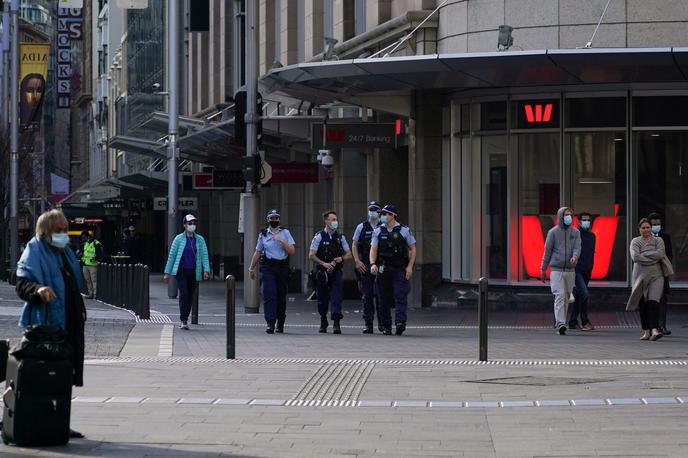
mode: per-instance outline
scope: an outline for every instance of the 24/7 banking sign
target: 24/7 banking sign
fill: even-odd
[[[313,149],[320,149],[324,147],[332,149],[341,148],[389,148],[393,149],[397,147],[396,123],[329,123],[323,128],[323,123],[313,123],[311,131],[311,145]]]

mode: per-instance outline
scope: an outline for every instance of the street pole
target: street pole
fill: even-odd
[[[258,154],[257,147],[257,125],[258,121],[256,109],[257,97],[257,46],[259,42],[256,8],[258,3],[256,0],[246,0],[246,72],[247,110],[245,118],[246,124],[246,155],[251,156]],[[259,313],[258,296],[258,282],[250,279],[249,268],[258,231],[257,217],[259,198],[257,191],[259,183],[247,182],[244,200],[244,301],[245,313]]]
[[[19,84],[18,80],[19,68],[19,0],[12,0],[11,5],[11,18],[12,26],[11,49],[11,77],[10,81],[11,101],[10,113],[11,133],[10,174],[10,268],[15,270],[18,257],[18,154],[19,146],[18,137],[19,133],[18,94]]]
[[[178,202],[178,176],[177,165],[178,147],[177,143],[178,137],[178,124],[179,109],[178,105],[179,41],[179,4],[180,0],[168,0],[168,28],[167,32],[168,44],[167,90],[168,94],[168,139],[167,150],[168,184],[167,229],[167,245],[169,250],[176,235],[176,209]],[[168,297],[173,298],[177,297],[177,286],[174,277],[168,282]]]
[[[8,124],[8,106],[7,102],[9,83],[8,85],[9,71],[9,64],[7,56],[9,48],[10,38],[10,25],[9,4],[5,2],[3,6],[2,17],[3,32],[2,39],[2,47],[0,53],[0,61],[2,65],[2,84],[0,84],[0,110],[2,127],[6,128]]]

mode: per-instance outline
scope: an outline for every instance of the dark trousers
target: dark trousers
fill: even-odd
[[[316,287],[316,291],[318,306],[318,311],[321,316],[327,316],[328,308],[330,308],[331,319],[336,320],[340,320],[343,318],[342,311],[343,287],[343,272],[340,268],[330,272],[320,268],[317,272]]]
[[[573,328],[577,325],[579,313],[581,320],[581,327],[589,323],[588,313],[589,293],[588,286],[590,279],[590,274],[586,274],[581,272],[576,271],[574,295],[575,295],[575,301],[572,305],[569,317],[569,327]]]
[[[178,285],[179,295],[180,321],[187,322],[190,314],[192,302],[194,298],[197,286],[196,273],[196,269],[179,269],[176,277]]]
[[[395,306],[395,324],[405,324],[407,320],[407,296],[410,290],[410,285],[405,276],[405,268],[397,267],[385,266],[382,274],[378,274],[377,281],[380,303],[379,315],[383,326],[388,327],[392,326],[391,315],[391,307]]]
[[[668,300],[667,296],[670,287],[668,278],[665,276],[664,283],[664,291],[661,299],[659,303],[658,318],[658,324],[660,328],[666,329],[667,305]]]
[[[374,322],[373,321],[377,310],[378,324],[381,325],[378,303],[379,303],[375,278],[376,277],[369,273],[362,274],[357,271],[358,285],[359,292],[361,293],[363,305],[363,318],[366,324]]]
[[[656,301],[647,301],[642,298],[639,304],[639,310],[642,330],[649,330],[654,329],[659,327],[658,321],[659,315],[659,303]]]
[[[289,271],[289,266],[286,264],[265,264],[260,266],[262,294],[264,303],[264,313],[265,319],[268,324],[274,324],[276,320],[283,323],[286,317],[286,300]]]

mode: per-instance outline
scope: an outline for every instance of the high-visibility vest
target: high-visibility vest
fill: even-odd
[[[101,244],[99,242],[94,240],[93,242],[86,242],[84,245],[82,260],[85,266],[97,266],[98,264],[96,257],[96,246]]]

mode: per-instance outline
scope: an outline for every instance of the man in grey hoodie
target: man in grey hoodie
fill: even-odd
[[[567,207],[561,207],[557,213],[557,223],[547,234],[541,268],[541,281],[546,282],[546,272],[548,265],[551,269],[550,280],[551,290],[554,296],[554,312],[557,330],[560,335],[565,335],[568,312],[568,305],[575,283],[575,268],[581,252],[581,241],[580,232],[573,225],[573,211]]]

